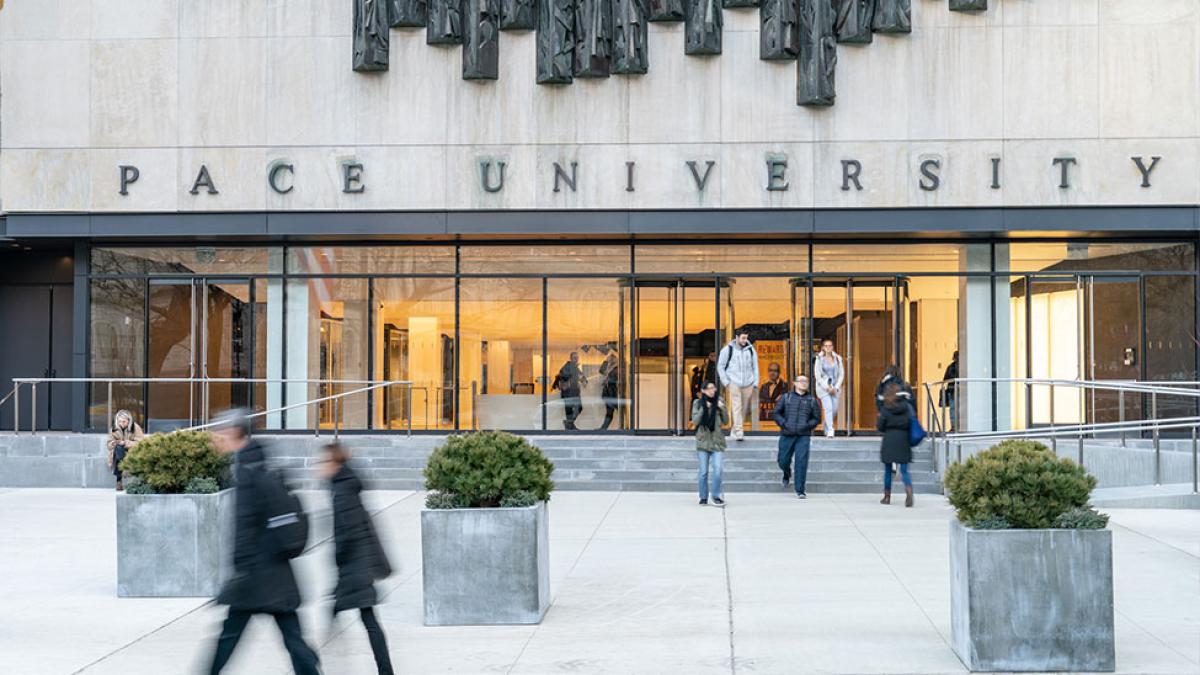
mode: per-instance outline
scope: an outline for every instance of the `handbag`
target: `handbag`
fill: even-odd
[[[925,439],[927,435],[926,431],[917,418],[914,415],[911,419],[908,435],[910,437],[908,438],[910,447],[917,447]]]

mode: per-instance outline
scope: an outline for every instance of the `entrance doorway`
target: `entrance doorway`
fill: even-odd
[[[147,337],[147,377],[152,378],[251,378],[253,371],[253,285],[246,279],[199,279],[149,279]],[[253,387],[248,384],[225,382],[210,383],[207,388],[197,383],[160,382],[146,385],[148,431],[161,431],[189,426],[229,408],[251,408]]]
[[[686,433],[691,426],[690,414],[691,403],[705,381],[717,381],[716,362],[721,345],[727,340],[728,327],[732,324],[732,282],[724,279],[675,279],[637,280],[628,291],[632,293],[633,344],[631,364],[634,426],[637,431]]]

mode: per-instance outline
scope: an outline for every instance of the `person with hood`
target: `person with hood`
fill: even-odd
[[[783,472],[782,485],[785,489],[793,475],[791,464],[794,456],[794,487],[798,499],[806,499],[806,480],[812,431],[821,421],[820,409],[816,399],[808,391],[808,378],[803,375],[797,375],[793,382],[794,389],[781,398],[774,411],[774,418],[781,431],[778,446],[777,462]]]
[[[912,451],[909,434],[913,419],[910,397],[899,384],[892,382],[887,385],[884,391],[876,427],[883,435],[881,442],[880,459],[883,464],[883,476],[884,492],[881,504],[890,504],[893,473],[892,465],[897,464],[905,487],[906,498],[905,507],[912,507],[914,502],[912,481],[908,466],[912,459]]]
[[[217,597],[217,603],[228,605],[228,613],[217,641],[210,672],[217,675],[227,663],[253,614],[271,614],[280,631],[296,675],[319,675],[319,658],[304,640],[297,612],[301,599],[289,558],[270,543],[273,539],[269,528],[270,500],[268,495],[287,488],[271,483],[282,479],[266,469],[266,457],[262,445],[251,438],[251,424],[244,411],[235,410],[220,414],[213,423],[212,432],[214,444],[220,453],[234,455],[235,503],[232,574]]]
[[[123,491],[123,475],[121,464],[129,450],[145,437],[143,431],[133,420],[132,414],[127,410],[122,409],[116,413],[108,436],[107,445],[108,454],[107,465],[113,472],[116,480],[116,491]]]
[[[735,337],[721,352],[717,366],[717,371],[721,381],[729,393],[732,412],[731,437],[738,441],[744,441],[744,420],[750,415],[759,379],[758,357],[754,347],[750,342],[749,331],[741,327],[735,333]],[[756,416],[752,416],[751,420],[757,420]]]
[[[876,388],[875,404],[878,412],[883,409],[884,395],[889,384],[896,384],[906,396],[910,404],[914,401],[913,393],[911,388],[905,381],[897,364],[890,364],[886,368]]]
[[[392,574],[392,569],[374,528],[370,517],[361,500],[362,483],[348,463],[349,451],[337,442],[323,446],[316,471],[321,478],[330,481],[332,496],[334,556],[339,578],[334,593],[333,613],[335,617],[341,611],[358,609],[373,653],[379,675],[394,675],[385,635],[374,613],[378,598],[374,583]]]
[[[730,420],[715,383],[710,381],[701,386],[700,397],[693,401],[691,412],[691,419],[695,429],[697,455],[699,463],[698,474],[699,505],[707,505],[709,496],[709,477],[711,472],[712,480],[712,502],[718,506],[724,506],[722,483],[723,471],[723,459],[726,442],[721,427]]]
[[[815,384],[815,392],[820,401],[824,417],[823,424],[825,437],[835,436],[835,421],[841,397],[841,391],[845,377],[844,359],[834,350],[834,341],[826,337],[822,342],[821,350],[814,361],[813,372]]]

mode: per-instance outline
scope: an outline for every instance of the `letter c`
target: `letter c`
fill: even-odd
[[[294,177],[294,165],[280,163],[273,166],[270,170],[268,180],[270,186],[277,194],[287,194],[294,190],[294,183],[290,183],[285,187],[281,187],[278,182],[280,173],[285,171]]]

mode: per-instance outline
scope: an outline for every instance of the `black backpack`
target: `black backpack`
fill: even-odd
[[[280,556],[289,559],[299,556],[306,548],[309,528],[307,516],[298,497],[289,490],[280,474],[273,471],[264,471],[264,480],[259,483],[266,513],[266,525],[270,547]]]

